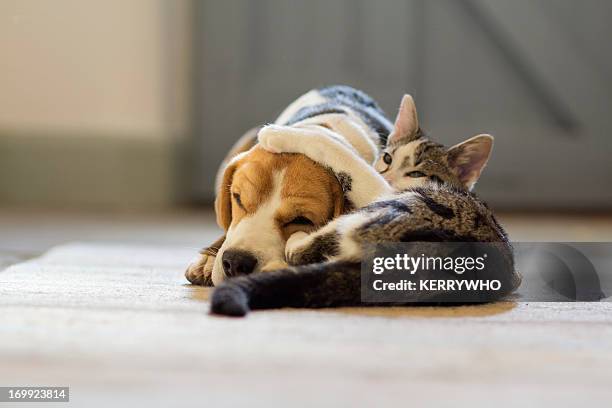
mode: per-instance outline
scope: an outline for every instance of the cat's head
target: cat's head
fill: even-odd
[[[375,163],[375,167],[392,186],[399,191],[422,186],[432,182],[447,184],[459,188],[469,190],[475,185],[490,156],[493,144],[493,137],[486,134],[475,136],[463,142],[449,148],[428,139],[420,128],[418,122],[416,108],[411,95],[405,95],[402,100],[393,131],[389,136],[387,146]]]

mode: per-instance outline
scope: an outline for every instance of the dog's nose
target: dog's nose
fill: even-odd
[[[246,251],[234,250],[226,250],[222,257],[222,263],[225,274],[229,277],[250,274],[254,270],[258,260],[252,255]]]

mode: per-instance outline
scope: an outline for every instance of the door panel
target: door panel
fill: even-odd
[[[377,1],[353,0],[323,1],[246,0],[229,2],[202,1],[198,18],[198,132],[201,137],[196,195],[204,199],[212,197],[212,177],[227,148],[248,128],[271,120],[288,102],[313,87],[342,82],[362,89],[375,97],[392,117],[403,92],[414,94],[424,128],[443,143],[453,144],[478,133],[493,133],[496,138],[495,153],[476,190],[497,207],[534,207],[551,208],[590,207],[611,208],[612,199],[612,166],[609,158],[612,153],[610,107],[612,103],[612,53],[609,44],[612,6],[607,1],[533,1],[449,0]]]

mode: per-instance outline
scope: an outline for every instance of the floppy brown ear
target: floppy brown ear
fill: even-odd
[[[231,162],[225,169],[221,180],[218,187],[217,195],[215,201],[215,209],[217,221],[217,224],[226,231],[228,230],[232,220],[231,203],[231,193],[230,191],[233,178],[235,172],[238,164],[237,162]]]
[[[459,179],[468,189],[471,189],[477,181],[489,158],[492,150],[494,138],[487,134],[482,134],[471,138],[448,149],[447,154],[448,163]]]
[[[405,94],[402,99],[398,113],[395,121],[394,128],[389,138],[388,142],[395,142],[404,138],[410,138],[418,133],[419,126],[416,108],[413,98],[409,95]]]

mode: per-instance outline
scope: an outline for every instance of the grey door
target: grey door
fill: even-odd
[[[498,207],[541,207],[545,208],[612,207],[612,167],[610,163],[612,123],[612,49],[608,44],[611,34],[612,3],[601,1],[542,0],[498,1],[484,0],[390,1],[343,0],[327,1],[246,0],[229,2],[207,1],[199,4],[197,44],[199,164],[194,190],[201,199],[211,198],[214,172],[231,143],[249,127],[269,121],[290,101],[310,88],[340,82],[363,89],[379,101],[391,117],[404,91],[415,95],[423,126],[436,138],[449,145],[483,131],[497,136],[494,155],[477,188],[481,195]]]

